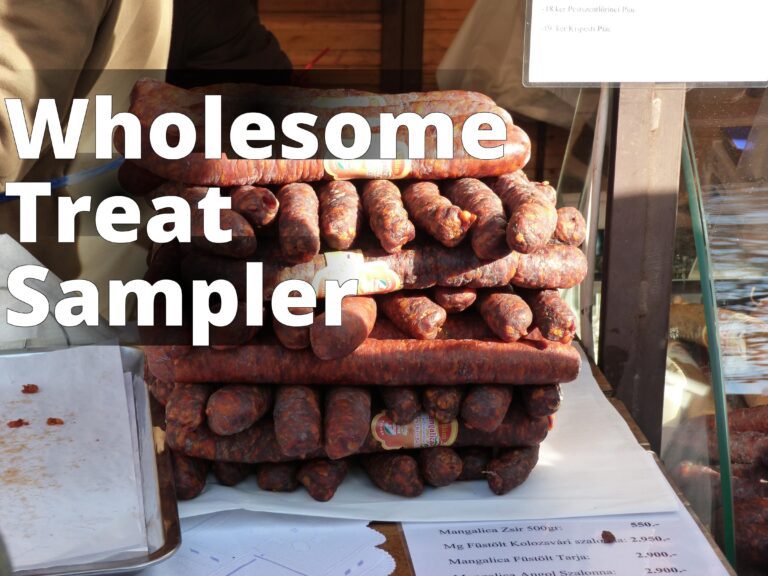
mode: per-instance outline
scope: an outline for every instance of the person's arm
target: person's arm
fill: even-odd
[[[260,20],[256,4],[253,0],[222,0],[214,3],[209,0],[175,0],[173,28],[168,70],[168,81],[174,84],[190,86],[198,84],[238,81],[265,83],[288,82],[291,67],[290,61],[281,48],[275,36],[264,27]],[[265,71],[257,78],[248,72],[254,70]]]
[[[30,130],[39,99],[52,98],[56,100],[60,117],[68,118],[70,106],[81,71],[89,55],[99,26],[112,0],[0,0],[0,95],[2,99],[21,98],[27,123]],[[0,190],[5,190],[5,182],[22,180],[35,161],[19,159],[14,142],[5,102],[0,104]],[[45,139],[44,148],[50,146],[50,141]]]

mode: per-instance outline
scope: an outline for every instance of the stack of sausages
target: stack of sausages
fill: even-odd
[[[485,480],[495,494],[504,494],[525,481],[537,463],[539,450],[560,404],[560,385],[577,377],[581,358],[571,344],[577,322],[558,290],[579,285],[588,270],[581,248],[586,224],[577,209],[556,207],[556,191],[547,183],[530,182],[521,169],[528,160],[529,140],[509,119],[506,152],[502,160],[484,161],[466,157],[413,161],[399,179],[328,180],[335,174],[321,161],[203,159],[201,155],[172,162],[150,155],[123,164],[119,177],[127,192],[152,198],[170,194],[187,199],[193,212],[192,245],[168,244],[153,249],[147,279],[181,281],[226,279],[245,300],[247,261],[263,261],[264,295],[268,300],[281,281],[333,279],[340,262],[359,279],[357,295],[342,299],[340,326],[326,326],[324,310],[292,308],[291,313],[315,315],[309,327],[290,327],[271,317],[260,327],[247,326],[244,304],[231,325],[213,329],[209,347],[191,347],[183,341],[156,341],[146,347],[151,392],[166,408],[166,439],[174,455],[178,497],[192,498],[202,490],[211,464],[218,481],[231,486],[253,473],[262,489],[284,491],[303,485],[315,500],[330,500],[352,464],[357,462],[379,489],[403,496],[416,496],[428,485],[438,487],[459,480]],[[486,96],[462,92],[391,95],[331,91],[325,96],[342,100],[337,112],[368,106],[365,112],[445,111],[458,118],[478,110],[497,109]],[[255,87],[212,87],[190,92],[146,80],[133,89],[132,110],[147,126],[162,111],[195,111],[205,93],[220,93],[241,103],[262,93]],[[221,227],[233,231],[233,242],[218,245],[205,241],[196,205],[212,184],[231,198],[232,209],[222,211]],[[303,95],[322,109],[323,95],[309,90]],[[284,88],[287,101],[302,92]]]

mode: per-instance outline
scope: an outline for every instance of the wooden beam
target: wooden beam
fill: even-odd
[[[381,3],[381,89],[385,92],[398,92],[422,89],[424,11],[424,0],[388,0]]]
[[[684,87],[662,88],[652,85],[620,89],[615,138],[612,178],[608,196],[599,354],[599,364],[608,380],[616,390],[616,395],[627,407],[656,452],[660,449],[668,325],[676,214],[680,173],[685,94]]]

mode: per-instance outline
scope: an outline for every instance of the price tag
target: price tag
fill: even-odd
[[[528,84],[594,84],[604,82],[768,83],[768,60],[759,57],[764,51],[764,25],[768,18],[768,3],[763,0],[740,0],[725,3],[718,0],[531,0],[528,16],[527,70],[526,79]]]
[[[658,574],[684,574],[688,576],[723,576],[729,573],[689,514],[682,508],[676,513],[581,518],[557,520],[482,523],[428,524],[404,523],[403,528],[416,574],[434,574],[474,576],[643,576]]]

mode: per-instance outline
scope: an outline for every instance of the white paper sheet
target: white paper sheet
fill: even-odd
[[[395,563],[390,555],[376,546],[386,541],[383,535],[367,527],[365,522],[357,521],[266,514],[237,510],[182,520],[183,541],[180,548],[171,559],[141,572],[139,576],[234,576],[259,575],[284,576],[387,576],[395,570]]]
[[[0,356],[0,527],[15,568],[19,569],[90,561],[119,553],[147,550],[145,522],[135,465],[137,454],[131,435],[128,404],[119,348],[115,346],[92,346],[49,352]],[[40,386],[37,394],[23,395],[20,389],[28,382]],[[5,423],[21,418],[30,425],[12,429]],[[63,426],[46,426],[47,417],[62,418]]]
[[[484,481],[460,482],[438,489],[427,488],[419,498],[409,499],[384,493],[373,486],[363,473],[356,470],[347,478],[331,501],[326,503],[315,502],[302,490],[286,494],[261,492],[252,478],[234,488],[219,486],[212,479],[204,493],[194,500],[179,503],[179,513],[184,517],[237,508],[280,513],[387,521],[455,521],[577,517],[598,515],[659,512],[675,510],[676,502],[667,489],[668,485],[649,452],[639,445],[626,424],[601,392],[582,353],[582,370],[577,380],[563,385],[564,399],[553,430],[542,445],[539,464],[525,484],[502,497],[492,495]]]
[[[678,500],[678,508],[675,512],[559,520],[480,523],[420,523],[404,524],[403,528],[416,576],[460,573],[466,576],[485,576],[489,574],[539,574],[543,575],[590,574],[687,574],[699,576],[728,576],[728,572],[691,516]],[[616,539],[615,543],[604,543],[602,536],[608,530]]]

